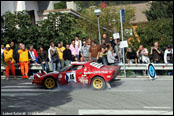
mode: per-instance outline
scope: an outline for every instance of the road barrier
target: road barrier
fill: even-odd
[[[136,64],[138,65],[134,64],[129,64],[131,65],[126,64],[126,70],[147,70],[147,68],[148,64]],[[153,64],[155,68],[155,70],[173,70],[173,64],[169,64],[167,65],[163,63],[164,64]],[[121,66],[121,70],[124,70],[124,65],[122,64],[118,64],[118,66]]]
[[[148,64],[136,64],[138,65],[134,64],[129,64],[131,65],[126,64],[126,71],[131,70],[133,71],[134,69],[134,71],[137,70],[147,71],[147,68]],[[167,65],[163,63],[164,64],[154,64],[155,70],[173,70],[173,64],[169,64]],[[36,64],[30,64],[29,70],[39,70],[37,71],[41,72],[42,68],[40,64],[34,65]],[[20,66],[16,64],[15,65],[15,70],[20,70]],[[121,66],[121,70],[124,70],[124,65],[122,64],[118,64],[118,66]],[[5,68],[2,64],[1,67],[1,72],[5,71]],[[52,64],[49,64],[49,67],[52,67],[50,65]]]

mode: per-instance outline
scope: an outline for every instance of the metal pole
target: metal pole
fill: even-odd
[[[123,40],[123,29],[122,18],[121,9],[120,12],[120,18],[121,28],[121,32],[122,42]],[[125,61],[124,48],[122,48],[123,50],[123,57],[124,69],[124,75],[126,78],[126,72]]]
[[[99,36],[98,34],[99,38],[99,43],[101,46],[101,39],[100,30],[99,17],[100,16],[97,16],[98,28],[98,32]]]

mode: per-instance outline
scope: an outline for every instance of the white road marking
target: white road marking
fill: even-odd
[[[156,114],[160,115],[158,114],[163,115],[173,115],[173,111],[168,111],[154,110],[86,110],[88,109],[84,110],[85,109],[81,110],[78,111],[79,115],[126,115],[124,114],[132,115],[136,115],[134,114],[139,115],[156,115],[154,114],[158,115]]]
[[[21,106],[13,105],[9,105],[11,106],[7,106],[12,108],[16,107],[14,108],[19,107],[23,107],[25,106]]]
[[[20,96],[37,96],[43,94],[41,93],[1,93],[1,96],[9,96],[13,97]]]
[[[108,91],[112,91],[125,92],[133,92],[137,91],[138,92],[139,91],[140,92],[144,90],[118,90],[112,89],[110,90],[105,90]]]
[[[53,90],[41,89],[1,89],[1,93],[4,92],[12,92],[10,91],[15,92],[22,92],[35,91],[61,91],[57,89]]]
[[[24,85],[22,84],[27,85],[32,85],[32,82],[28,82],[24,83],[20,83],[17,85],[22,85],[20,84]]]
[[[5,89],[10,88],[36,88],[36,86],[4,86],[2,87],[0,88],[2,89],[4,89],[7,88]]]
[[[171,109],[171,107],[154,107],[144,106],[145,109]]]

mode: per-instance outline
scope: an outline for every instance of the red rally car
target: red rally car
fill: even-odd
[[[121,67],[115,66],[108,66],[104,65],[91,61],[87,62],[72,62],[70,66],[67,66],[60,70],[60,72],[54,72],[48,73],[44,72],[42,73],[38,73],[34,75],[34,79],[32,82],[33,84],[37,84],[43,86],[47,89],[52,89],[56,87],[58,86],[56,85],[66,85],[71,82],[76,83],[82,84],[84,85],[91,86],[95,89],[99,90],[100,89],[105,89],[106,87],[110,87],[109,81],[110,81],[116,77],[119,74],[120,70]]]

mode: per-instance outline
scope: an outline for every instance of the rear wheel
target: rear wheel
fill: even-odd
[[[52,89],[56,87],[57,87],[56,79],[55,79],[52,77],[46,77],[43,82],[43,84],[44,88],[48,89]]]
[[[106,84],[105,80],[101,77],[94,77],[92,80],[91,86],[95,89],[98,90],[102,90],[106,88]]]

